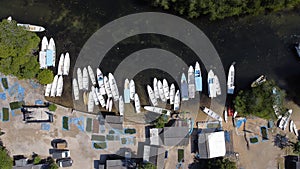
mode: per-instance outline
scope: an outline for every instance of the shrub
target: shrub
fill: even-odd
[[[55,104],[50,104],[48,108],[50,111],[56,111],[57,107]]]
[[[34,157],[34,159],[33,164],[36,165],[40,163],[42,159],[41,160],[40,155],[39,157],[38,155]]]
[[[0,168],[3,169],[12,169],[13,167],[13,162],[12,158],[8,155],[7,151],[4,147],[0,146]]]
[[[38,73],[37,78],[40,84],[48,84],[52,83],[54,76],[52,71],[48,69],[44,69],[42,70]]]

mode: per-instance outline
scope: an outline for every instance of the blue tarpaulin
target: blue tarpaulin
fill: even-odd
[[[49,131],[50,129],[50,124],[46,123],[42,123],[41,125],[41,129],[44,130]]]
[[[84,131],[84,117],[80,117],[78,118],[76,117],[72,117],[72,119],[71,117],[69,121],[71,121],[69,122],[75,124],[77,128],[81,131]]]
[[[130,90],[128,89],[124,89],[124,103],[130,103]]]
[[[0,93],[0,99],[5,100],[6,100],[6,93]]]
[[[236,126],[237,128],[241,127],[241,126],[245,121],[246,123],[246,118],[238,120],[237,119]]]
[[[53,66],[53,51],[51,50],[47,50],[46,53],[46,65],[49,66]]]
[[[195,77],[195,81],[196,91],[202,91],[202,77],[201,76],[199,77]]]

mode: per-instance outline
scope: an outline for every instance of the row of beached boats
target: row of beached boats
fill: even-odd
[[[57,74],[60,75],[67,75],[69,74],[70,64],[70,57],[68,52],[66,52],[66,54],[61,53],[63,54],[61,54],[57,69]]]
[[[293,120],[290,120],[291,116],[293,112],[292,109],[290,109],[280,118],[279,122],[279,126],[278,127],[283,130],[285,130],[289,123],[289,128],[290,132],[293,132],[297,137],[298,135],[298,131],[296,125]]]
[[[55,67],[56,53],[56,49],[54,39],[52,38],[48,41],[47,37],[45,35],[42,39],[41,45],[41,49],[39,53],[39,59],[40,69],[46,69],[51,66]]]
[[[55,75],[52,83],[46,85],[45,94],[46,97],[61,97],[63,92],[63,76],[61,75]]]

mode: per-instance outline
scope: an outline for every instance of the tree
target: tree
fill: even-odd
[[[297,142],[293,144],[294,153],[299,154],[300,156],[300,141],[297,141]]]
[[[41,159],[39,155],[36,155],[34,158],[33,164],[36,165],[40,163],[42,159]]]
[[[143,164],[138,168],[141,169],[157,169],[157,167],[151,163],[149,162]]]
[[[164,127],[167,122],[168,124],[168,116],[164,114],[163,114],[159,116],[159,118],[154,121],[155,128],[163,128]]]
[[[50,111],[56,111],[57,107],[55,104],[50,104],[48,108]]]
[[[26,31],[22,28],[18,26],[15,21],[8,22],[5,18],[0,24],[0,71],[6,75],[13,75],[21,79],[26,78],[24,79],[34,78],[39,70],[39,64],[35,55],[34,57],[34,52],[38,49],[38,45],[40,41],[39,37],[35,33]]]
[[[11,157],[8,155],[7,150],[3,147],[1,145],[0,150],[0,168],[3,169],[12,169],[13,165],[13,161]]]
[[[42,70],[38,73],[38,74],[37,78],[39,82],[39,83],[44,84],[48,84],[52,83],[53,79],[54,76],[52,71],[48,69],[44,69]]]

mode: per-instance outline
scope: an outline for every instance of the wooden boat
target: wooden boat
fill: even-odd
[[[215,76],[212,70],[210,70],[208,74],[208,93],[210,98],[212,98],[216,97],[217,93],[216,94],[215,83]]]
[[[41,51],[43,51],[47,50],[49,42],[48,41],[47,37],[45,36],[43,36],[41,44]]]
[[[153,89],[156,99],[159,99],[160,98],[157,84],[157,80],[158,79],[154,78],[153,83]]]
[[[168,100],[169,100],[170,96],[168,95],[170,94],[169,91],[169,87],[168,83],[166,79],[163,79],[163,92],[165,96],[165,99]]]
[[[55,67],[56,63],[56,50],[55,43],[53,38],[50,38],[48,46],[48,50],[51,50],[52,52],[52,66]]]
[[[94,108],[94,103],[93,94],[91,91],[88,96],[88,112],[93,112]]]
[[[204,107],[201,107],[202,111],[208,115],[209,116],[215,119],[216,120],[223,121],[223,119],[216,113],[208,108]]]
[[[200,66],[198,62],[196,62],[195,67],[195,73],[194,71],[195,77],[195,85],[196,91],[202,91],[202,78]]]
[[[111,88],[109,82],[108,78],[105,76],[104,77],[104,82],[106,93],[108,97],[108,98],[112,98],[113,95],[112,94]]]
[[[73,87],[74,100],[79,100],[79,93],[78,84],[76,78],[73,78],[73,83],[72,81]]]
[[[119,110],[120,116],[123,116],[124,114],[124,105],[123,98],[121,95],[119,98]]]
[[[124,86],[124,103],[130,103],[130,84],[128,79],[125,79]]]
[[[48,84],[46,85],[45,94],[46,97],[49,97],[50,95],[52,84],[51,82],[50,84]]]
[[[134,100],[135,88],[135,84],[133,79],[131,79],[130,82],[130,99],[133,100]]]
[[[177,90],[175,95],[174,102],[174,111],[176,111],[180,109],[180,92],[181,91]]]
[[[230,94],[234,94],[234,88],[235,90],[234,81],[235,71],[234,66],[235,62],[233,63],[232,64],[229,69],[228,77],[227,82],[227,93]]]
[[[183,73],[182,72],[181,83],[181,97],[182,101],[187,101],[189,99],[188,90],[188,85],[185,74]]]
[[[41,32],[45,31],[45,28],[41,26],[33,25],[29,24],[17,23],[17,26],[24,28],[26,31],[35,32]]]
[[[261,75],[259,78],[254,81],[251,85],[251,87],[256,87],[260,85],[264,82],[266,81],[266,76],[265,75]]]
[[[94,89],[96,90],[97,97],[100,103],[101,107],[103,107],[103,109],[106,105],[105,100],[102,94],[101,93],[99,88]]]
[[[170,116],[172,112],[173,111],[169,110],[163,108],[151,106],[144,106],[144,109],[148,111],[160,114],[165,114],[169,116]]]
[[[175,85],[172,83],[170,87],[170,103],[171,105],[174,104],[175,94]]]
[[[59,64],[58,63],[58,67],[57,70],[58,68],[57,73],[59,75],[63,75],[64,61],[64,54],[62,53],[60,57]]]
[[[154,93],[152,89],[149,85],[147,85],[147,89],[150,100],[153,106],[157,106],[158,104],[157,100]]]
[[[135,107],[136,113],[140,113],[141,111],[141,109],[139,97],[137,93],[136,92],[134,96],[135,100],[134,98],[135,103]]]
[[[88,105],[89,93],[86,91],[84,91],[83,94],[83,99],[84,105]]]
[[[166,102],[167,101],[164,94],[163,85],[161,81],[159,79],[157,83],[158,89],[158,90],[160,98],[163,102]]]
[[[90,65],[88,67],[88,71],[90,79],[91,79],[92,85],[96,85],[96,82],[95,75]]]
[[[82,90],[83,88],[83,79],[82,72],[80,68],[78,68],[77,71],[77,77],[79,90]]]
[[[102,71],[101,71],[98,67],[96,71],[98,84],[101,95],[105,95],[106,93],[104,83],[104,79]]]
[[[68,51],[65,55],[63,67],[63,75],[68,75],[69,74],[70,64],[70,57]]]
[[[57,89],[56,96],[61,97],[63,90],[63,76],[59,76],[57,85]]]
[[[58,80],[58,75],[55,75],[54,79],[52,83],[50,96],[53,97],[55,97],[57,88]]]
[[[82,82],[83,86],[83,90],[84,90],[88,91],[89,89],[89,84],[88,71],[86,67],[84,67],[83,69],[82,76],[82,80],[83,78]]]
[[[219,95],[221,95],[221,89],[218,77],[215,75],[215,78],[214,76],[215,84],[214,82],[215,86],[216,94]]]
[[[195,78],[194,69],[191,65],[188,70],[188,90],[189,98],[195,98]]]
[[[119,98],[119,93],[116,81],[114,77],[110,72],[108,76],[109,76],[109,81],[112,93],[114,100],[115,101],[117,101]]]
[[[98,98],[96,93],[95,88],[93,85],[91,88],[91,91],[93,95],[93,100],[95,104],[95,105],[99,105],[99,103]]]

